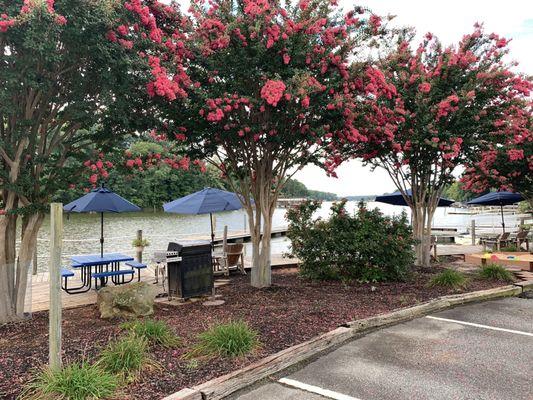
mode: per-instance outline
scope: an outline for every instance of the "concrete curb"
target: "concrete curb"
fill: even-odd
[[[259,381],[308,359],[347,341],[356,335],[389,325],[407,321],[434,312],[440,311],[454,306],[473,302],[518,295],[525,290],[533,289],[533,281],[529,281],[507,286],[462,294],[443,296],[412,307],[403,308],[389,313],[350,322],[341,327],[321,335],[308,341],[291,347],[267,357],[241,369],[211,380],[191,388],[185,388],[163,399],[164,400],[211,400],[222,399]]]

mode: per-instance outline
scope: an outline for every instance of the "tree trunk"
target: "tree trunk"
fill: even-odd
[[[412,220],[413,236],[416,241],[415,248],[415,265],[420,266],[424,266],[424,254],[426,247],[426,241],[424,237],[424,229],[425,225],[423,209],[421,207],[411,206]]]
[[[15,318],[15,306],[14,300],[16,259],[16,235],[17,215],[8,213],[0,217],[0,321],[9,321]],[[14,209],[18,206],[18,200],[15,192],[4,190],[3,194],[4,206],[6,211]]]
[[[272,217],[268,215],[263,215],[264,219],[263,230],[259,255],[258,260],[257,271],[254,278],[252,274],[252,286],[260,288],[271,286],[271,241],[272,221]]]
[[[412,219],[413,235],[417,242],[415,245],[415,265],[420,266],[429,267],[431,262],[431,239],[432,221],[436,207],[433,201],[429,202],[426,201],[421,204],[416,204],[410,207],[412,214]]]
[[[0,217],[0,322],[6,322],[12,320],[15,316],[15,306],[13,301],[15,268],[16,224],[16,215],[5,215]]]
[[[261,186],[263,189],[254,198],[254,203],[248,211],[248,216],[249,224],[252,240],[252,259],[251,284],[253,287],[262,288],[271,286],[271,243],[272,221],[276,204],[277,196],[271,192],[270,185]],[[271,179],[267,179],[266,182],[271,182]]]
[[[23,316],[25,309],[25,304],[28,285],[28,276],[31,276],[31,265],[33,260],[33,256],[37,243],[37,239],[38,233],[43,221],[44,216],[40,213],[36,213],[24,217],[23,224],[22,237],[18,255],[16,275],[16,283],[14,296],[15,304],[15,311],[17,316]]]
[[[32,214],[24,218],[21,235],[22,239],[18,253],[18,257],[16,257],[16,231],[17,215],[7,215],[0,217],[0,257],[0,321],[5,322],[14,320],[23,317],[30,271],[37,240],[38,231],[42,224],[43,218],[43,214]]]
[[[430,215],[427,205],[420,205],[420,206],[411,208],[413,215],[412,219],[413,235],[417,242],[415,245],[415,257],[416,255],[415,264],[417,266],[422,266],[426,267],[430,266],[431,229],[431,223],[432,215]]]

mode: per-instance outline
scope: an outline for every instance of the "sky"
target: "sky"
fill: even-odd
[[[533,1],[521,0],[494,1],[466,0],[363,0],[355,2],[341,0],[339,4],[349,7],[352,3],[366,6],[379,15],[396,15],[395,22],[398,26],[413,26],[420,36],[428,32],[435,34],[445,45],[458,42],[464,34],[472,31],[475,22],[483,22],[487,32],[495,32],[507,38],[512,38],[510,45],[510,59],[518,61],[520,71],[533,75]],[[339,195],[356,195],[379,194],[396,190],[390,178],[384,170],[377,169],[371,172],[369,167],[363,167],[359,161],[353,160],[342,165],[336,170],[338,178],[328,178],[322,170],[314,166],[306,166],[294,176],[310,189],[333,192]]]

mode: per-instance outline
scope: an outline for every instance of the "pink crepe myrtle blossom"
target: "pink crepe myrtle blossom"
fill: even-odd
[[[431,84],[426,82],[419,84],[418,88],[421,93],[429,93],[431,89]]]
[[[283,95],[286,88],[285,84],[281,81],[275,80],[267,80],[263,86],[261,90],[261,97],[266,100],[267,103],[275,107],[281,99]]]

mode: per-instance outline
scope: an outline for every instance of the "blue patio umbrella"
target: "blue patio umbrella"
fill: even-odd
[[[101,216],[100,220],[101,224],[101,235],[100,239],[101,249],[101,256],[103,256],[104,233],[103,232],[103,216],[104,212],[112,212],[116,213],[127,212],[136,212],[142,209],[113,192],[102,184],[102,186],[93,190],[85,195],[64,206],[63,209],[68,212],[76,212],[80,213],[91,212],[99,212]]]
[[[491,192],[476,198],[472,200],[467,203],[469,205],[493,205],[500,206],[503,232],[505,232],[505,223],[504,219],[503,206],[508,205],[512,205],[524,200],[524,199],[520,194],[511,192],[503,191],[496,192]]]
[[[226,211],[231,211],[241,209],[242,205],[239,196],[235,193],[209,187],[202,190],[164,204],[162,209],[166,212],[181,214],[210,214],[211,234],[212,243],[213,245],[215,236],[213,228],[212,213]]]
[[[400,191],[397,191],[393,193],[388,195],[376,196],[375,201],[389,204],[394,205],[404,206],[408,206],[405,200]],[[439,198],[438,207],[448,207],[456,201],[452,200],[443,198]],[[410,198],[413,192],[409,188],[406,193]]]

